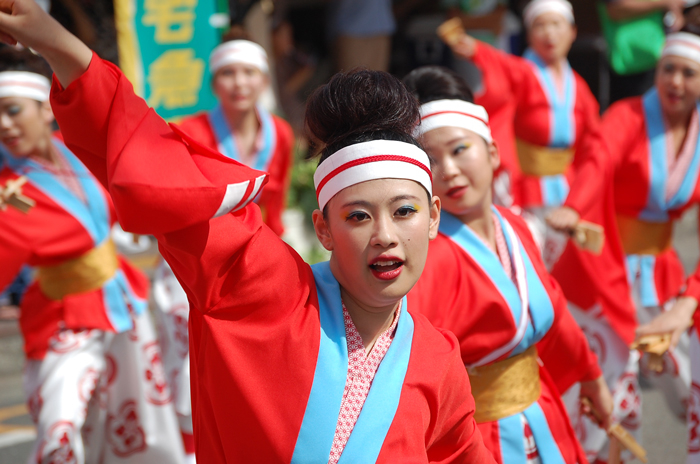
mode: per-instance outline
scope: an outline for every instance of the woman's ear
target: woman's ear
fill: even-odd
[[[319,241],[326,250],[332,251],[334,247],[331,233],[327,222],[321,210],[315,209],[312,214],[312,219],[316,235]]]
[[[489,156],[492,168],[494,172],[500,167],[501,162],[500,157],[500,153],[497,145],[495,141],[489,144],[488,147]]]
[[[440,220],[441,202],[440,198],[437,196],[433,196],[431,201],[430,210],[429,240],[432,240],[436,238],[438,234],[439,224]]]
[[[50,102],[48,100],[40,103],[41,107],[40,111],[42,118],[47,125],[53,124],[55,118],[51,108]]]

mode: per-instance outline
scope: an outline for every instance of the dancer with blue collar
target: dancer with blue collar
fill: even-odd
[[[587,462],[570,423],[560,396],[576,382],[582,382],[581,396],[590,398],[608,426],[612,401],[594,353],[590,350],[585,336],[569,313],[561,290],[545,269],[539,251],[524,221],[507,209],[492,205],[492,180],[500,162],[484,108],[469,102],[470,96],[463,80],[444,68],[426,67],[415,70],[404,79],[421,101],[421,122],[417,129],[420,141],[434,161],[434,187],[443,204],[438,237],[431,243],[424,273],[409,295],[409,304],[427,316],[434,325],[454,332],[459,341],[463,361],[469,373],[476,404],[476,419],[486,444],[498,462],[507,463],[571,464]]]

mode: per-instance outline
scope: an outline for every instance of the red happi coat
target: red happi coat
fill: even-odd
[[[625,99],[612,105],[606,112],[603,119],[603,134],[610,156],[614,176],[611,183],[614,187],[614,202],[610,215],[620,214],[653,222],[678,219],[687,209],[700,201],[700,188],[698,180],[700,153],[696,140],[695,153],[680,190],[669,203],[655,211],[649,206],[654,193],[653,184],[664,185],[668,181],[664,156],[653,155],[652,145],[663,144],[664,125],[660,118],[660,108],[655,89],[651,89],[644,96]],[[655,256],[647,255],[625,255],[619,237],[616,233],[614,247],[609,248],[604,260],[625,260],[632,279],[639,277],[644,281],[640,287],[642,304],[649,306],[662,305],[671,298],[680,295],[687,295],[700,300],[700,268],[686,279],[681,261],[673,247]],[[624,340],[631,341],[637,322],[634,306],[616,316],[624,324],[622,334]],[[582,282],[578,290],[582,298],[592,291],[587,282]],[[630,292],[620,281],[617,286],[621,295],[623,291]],[[605,267],[605,262],[601,259],[600,265]],[[651,113],[658,113],[655,118]]]
[[[280,237],[284,231],[282,216],[286,203],[286,197],[289,186],[290,175],[293,157],[292,151],[294,140],[292,129],[286,121],[274,115],[270,115],[274,127],[269,140],[264,141],[265,145],[264,149],[272,150],[271,159],[266,163],[267,167],[266,171],[269,175],[269,180],[256,200],[262,211],[264,222]],[[179,125],[186,133],[212,150],[219,151],[218,143],[209,115],[205,113],[183,119]]]
[[[111,227],[117,220],[110,196],[72,153],[57,139],[53,140],[55,148],[63,153],[80,182],[80,186],[87,199],[86,204],[67,188],[51,173],[39,164],[28,158],[15,158],[0,146],[0,187],[24,174],[29,180],[23,187],[23,194],[35,201],[36,205],[25,214],[12,207],[0,211],[0,290],[9,286],[24,264],[33,267],[57,265],[85,254],[108,239]],[[98,329],[113,332],[122,332],[133,328],[132,311],[138,314],[146,309],[149,282],[145,276],[119,256],[119,268],[114,276],[97,290],[65,296],[60,300],[52,300],[42,292],[37,282],[31,283],[22,299],[20,321],[26,356],[31,359],[43,359],[49,346],[49,339],[60,329]]]
[[[527,278],[530,289],[528,330],[518,339],[519,316],[513,310],[513,302],[519,311],[520,297],[507,292],[508,280],[497,256],[482,243],[479,238],[455,217],[443,212],[438,237],[431,243],[426,267],[419,281],[409,294],[409,305],[420,310],[436,326],[452,331],[458,337],[463,363],[468,366],[490,364],[520,353],[534,344],[543,363],[540,371],[542,392],[538,404],[544,416],[530,416],[526,413],[543,463],[560,462],[556,449],[548,448],[548,442],[539,436],[550,433],[565,463],[586,462],[559,396],[577,382],[594,379],[602,375],[595,354],[590,350],[585,337],[568,311],[565,299],[556,282],[549,276],[539,255],[539,251],[524,221],[505,208],[496,208],[495,213],[505,228],[512,228],[533,268]],[[487,446],[500,463],[518,462],[525,453],[518,449],[523,440],[522,429],[509,418],[478,424]],[[541,282],[540,295],[536,293],[531,285],[537,278]],[[509,249],[513,263],[513,244],[509,241]]]
[[[489,115],[494,137],[501,151],[504,164],[514,172],[513,193],[516,204],[525,207],[535,207],[545,204],[545,188],[539,178],[525,175],[520,172],[515,146],[516,137],[530,144],[546,147],[551,146],[561,147],[553,139],[553,113],[546,91],[535,71],[536,67],[530,60],[502,52],[482,42],[477,42],[476,52],[472,60],[483,74],[484,86],[483,93],[476,98],[477,103],[485,107]],[[599,150],[599,106],[586,83],[578,74],[573,71],[572,120],[564,121],[570,125],[568,137],[563,137],[572,143],[575,153],[573,164],[565,174],[568,192],[564,203],[585,216],[595,202],[599,184],[595,180],[604,163]]]
[[[613,210],[612,174],[598,116],[599,106],[584,80],[574,71],[575,100],[570,115],[574,119],[569,128],[574,141],[574,161],[564,176],[569,189],[563,204],[577,211],[583,220],[603,226],[605,233],[603,256],[597,256],[580,250],[570,241],[551,272],[562,288],[567,299],[585,310],[597,302],[601,305],[611,323],[628,343],[634,339],[634,322],[628,317],[634,310],[627,286],[624,260],[619,253],[620,247],[616,232],[615,214]],[[505,54],[479,41],[474,61],[484,73],[487,85],[491,79],[495,83],[490,92],[488,86],[483,97],[502,102],[498,95],[512,95],[517,101],[516,115],[513,124],[513,135],[533,145],[551,146],[554,120],[548,97],[542,83],[542,71],[530,60]],[[525,207],[542,206],[543,192],[549,182],[540,182],[539,178],[523,175],[519,183],[514,183],[514,196]]]
[[[325,326],[324,316],[342,320],[339,286],[325,264],[310,267],[263,223],[259,208],[252,201],[266,176],[206,148],[175,126],[170,127],[133,92],[132,86],[117,68],[94,55],[88,70],[64,91],[55,80],[51,104],[68,143],[101,177],[108,186],[125,229],[157,236],[161,252],[181,282],[190,302],[190,345],[194,434],[198,462],[311,462],[298,457],[317,453],[313,462],[327,461],[337,419],[348,365],[324,356],[329,343],[342,352],[345,341]],[[436,331],[425,318],[402,309],[395,336],[385,361],[395,352],[403,363],[381,362],[367,400],[340,462],[352,448],[354,453],[374,452],[372,462],[492,462],[473,419],[474,406],[467,377],[459,357],[457,342],[450,333]],[[395,394],[384,398],[382,371],[390,373],[404,369]],[[386,407],[384,403],[394,404],[393,416],[382,415],[375,421],[363,420]],[[406,345],[397,344],[406,328],[413,326],[413,338]],[[329,382],[341,388],[318,392],[318,386]],[[383,428],[379,437],[371,433],[376,427]],[[352,442],[357,433],[364,439]],[[352,462],[371,462],[362,458]]]

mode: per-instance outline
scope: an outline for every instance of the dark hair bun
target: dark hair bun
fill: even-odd
[[[254,42],[249,34],[242,26],[238,25],[233,25],[223,34],[221,39],[221,43],[238,40],[245,40]]]
[[[419,119],[419,107],[415,99],[399,79],[385,72],[357,69],[346,73],[339,73],[333,76],[330,82],[316,89],[307,102],[305,121],[306,127],[313,139],[321,143],[324,148],[321,161],[334,152],[345,146],[365,141],[383,139],[396,140],[417,144],[411,135]]]
[[[425,66],[416,69],[409,73],[403,80],[405,84],[418,100],[422,104],[437,100],[450,99],[462,100],[473,103],[474,99],[472,90],[465,80],[455,72],[449,69],[438,66]]]
[[[51,69],[47,62],[40,56],[27,49],[18,49],[8,46],[0,46],[0,72],[9,71],[21,71],[30,72],[42,75],[50,79],[52,75]]]

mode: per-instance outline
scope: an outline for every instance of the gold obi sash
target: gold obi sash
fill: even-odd
[[[517,153],[521,170],[524,174],[539,177],[564,174],[573,161],[574,154],[574,150],[570,148],[553,148],[534,145],[523,141],[520,139],[516,139],[516,145]]]
[[[536,348],[532,346],[520,354],[489,365],[468,368],[472,392],[476,404],[475,419],[477,423],[495,421],[523,411],[540,398],[541,390],[538,359]]]
[[[617,225],[625,254],[653,255],[657,255],[671,247],[672,243],[673,221],[669,221],[662,223],[654,223],[623,215],[617,215]]]
[[[37,278],[40,289],[48,297],[53,300],[61,300],[67,295],[83,293],[99,289],[110,279],[114,276],[118,268],[118,261],[115,246],[111,239],[107,239],[100,245],[78,257],[53,266],[42,266],[37,269]]]

